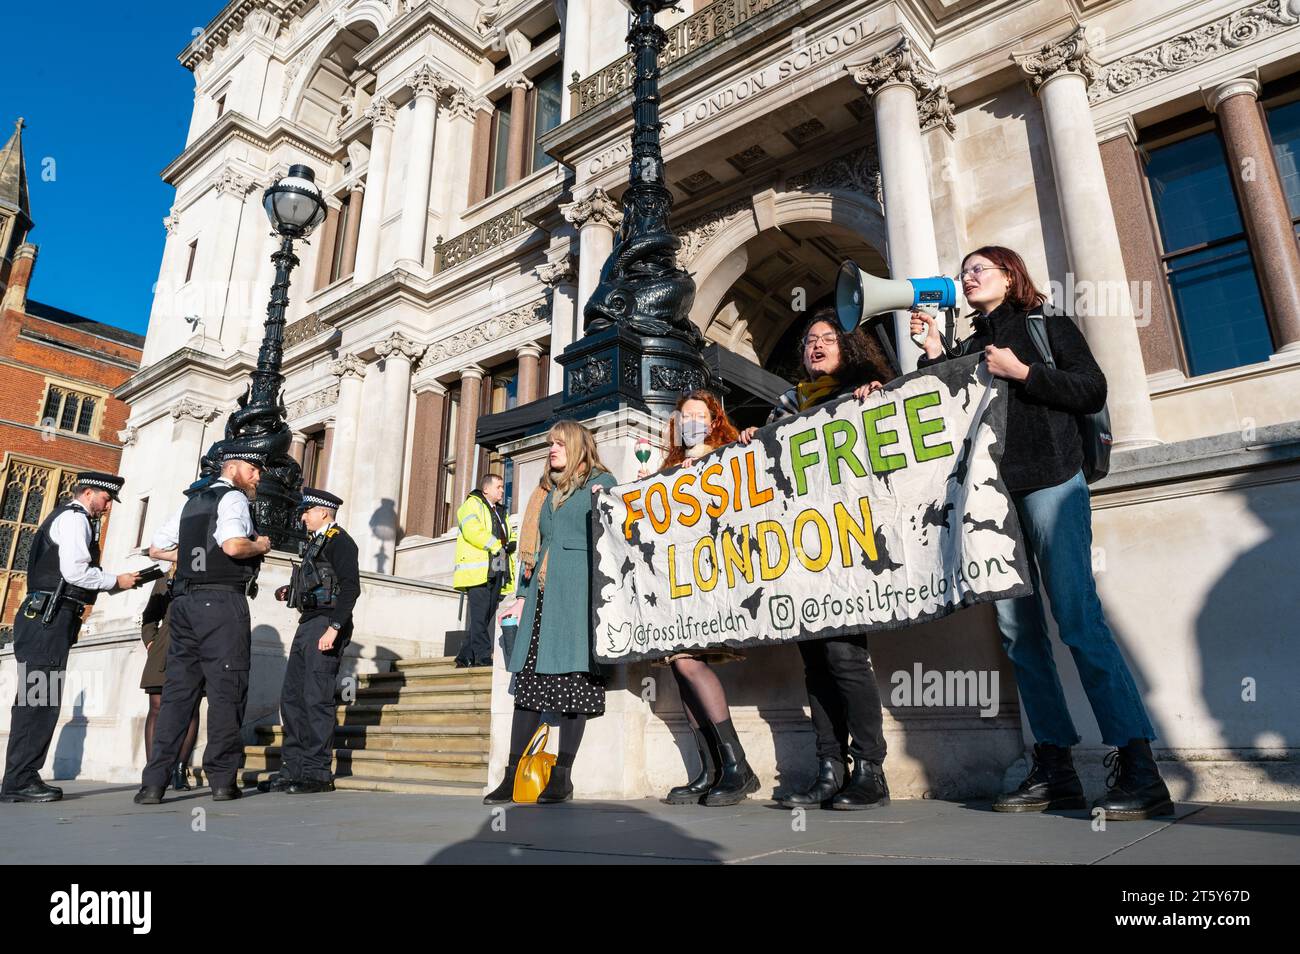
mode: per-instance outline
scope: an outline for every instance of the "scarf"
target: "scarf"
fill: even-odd
[[[839,386],[838,380],[834,376],[824,375],[812,381],[797,383],[796,389],[800,412],[806,410],[822,401],[836,391]]]
[[[547,490],[539,485],[533,491],[525,510],[518,539],[518,552],[521,562],[525,567],[538,573],[537,583],[539,589],[544,588],[546,560],[542,561],[540,568],[536,566],[540,543],[539,521],[542,508],[547,496]]]

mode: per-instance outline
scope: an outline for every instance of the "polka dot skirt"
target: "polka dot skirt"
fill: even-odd
[[[516,707],[535,711],[572,714],[602,715],[605,710],[605,693],[603,680],[599,675],[583,672],[557,673],[537,673],[536,669],[544,593],[539,591],[527,658],[521,671],[517,674],[514,701]]]

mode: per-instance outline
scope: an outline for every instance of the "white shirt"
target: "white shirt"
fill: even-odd
[[[213,537],[219,546],[234,538],[255,539],[256,535],[251,514],[250,502],[242,491],[235,493],[225,493],[218,503],[217,519]],[[156,532],[151,541],[153,547],[160,550],[170,550],[178,545],[182,507],[173,513]],[[214,485],[234,486],[230,481],[222,478],[214,481]]]
[[[92,590],[110,590],[116,586],[116,576],[91,565],[89,545],[93,537],[88,513],[79,506],[65,511],[55,518],[49,529],[49,535],[52,542],[58,546],[60,574],[69,584]]]

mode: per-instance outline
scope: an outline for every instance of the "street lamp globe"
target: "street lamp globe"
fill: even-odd
[[[289,167],[287,175],[279,179],[265,190],[263,200],[264,207],[274,230],[280,235],[295,239],[305,238],[326,216],[326,206],[323,194],[314,181],[314,171],[307,166],[296,164]]]

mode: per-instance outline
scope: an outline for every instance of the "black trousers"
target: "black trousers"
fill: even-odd
[[[4,775],[0,790],[7,792],[23,788],[40,780],[39,771],[45,761],[57,724],[67,660],[81,623],[81,615],[72,604],[66,604],[55,615],[49,626],[43,625],[39,617],[29,619],[21,606],[14,622],[14,654],[18,669],[18,684],[11,716]]]
[[[207,743],[203,757],[203,767],[212,788],[234,786],[242,755],[241,726],[246,705],[251,652],[251,623],[247,598],[242,593],[213,590],[196,590],[176,598],[170,609],[170,636],[161,706],[156,726],[153,747],[142,777],[143,785],[165,787],[171,778],[192,715],[204,690],[208,699]]]
[[[855,759],[882,763],[886,755],[881,700],[865,636],[847,636],[816,640],[806,640],[798,643],[805,667],[805,680],[815,732],[818,758],[845,762],[848,754]]]
[[[467,630],[467,639],[457,655],[457,660],[467,664],[490,664],[492,659],[492,638],[494,631],[494,616],[500,603],[501,579],[493,578],[484,584],[466,589],[468,609]]]
[[[281,692],[280,710],[284,735],[280,763],[280,776],[289,779],[331,781],[331,750],[336,718],[335,692],[343,635],[336,637],[335,646],[327,654],[318,648],[319,640],[329,626],[328,617],[321,616],[299,623],[291,645]]]

